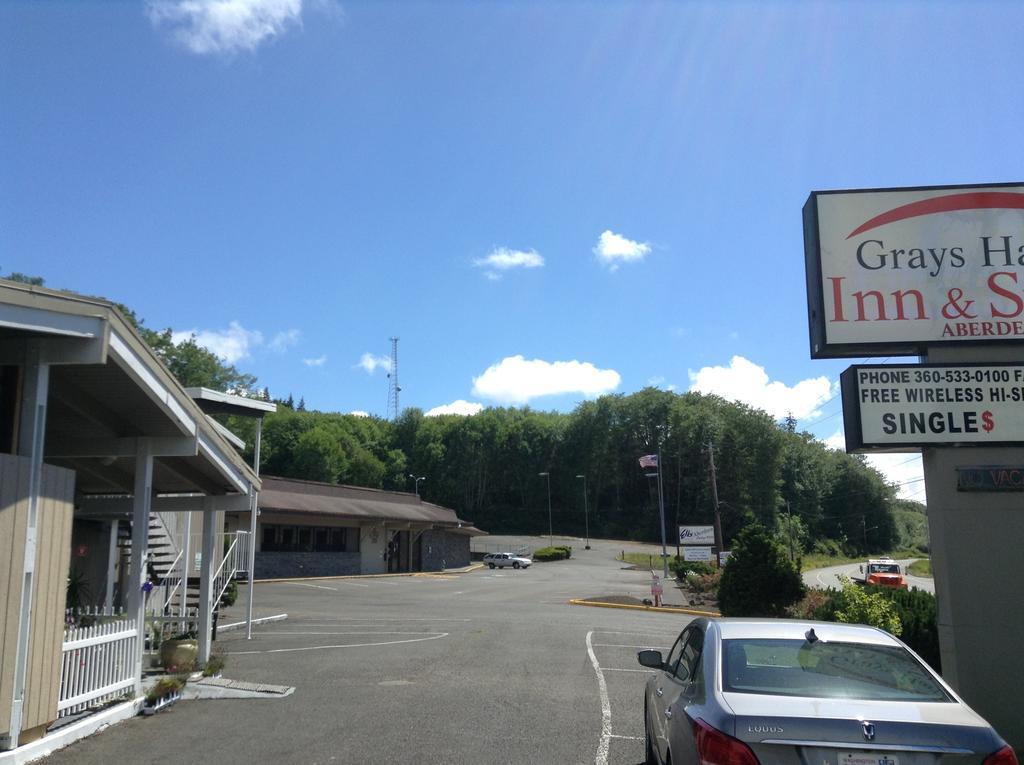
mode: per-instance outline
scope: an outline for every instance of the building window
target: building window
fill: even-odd
[[[262,525],[262,551],[267,552],[359,552],[359,538],[358,529],[350,529],[342,527],[320,527],[266,524]]]

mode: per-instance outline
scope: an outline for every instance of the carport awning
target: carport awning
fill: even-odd
[[[264,477],[258,505],[262,510],[294,512],[376,522],[391,521],[458,527],[462,523],[453,510],[422,501],[413,494],[268,477]]]

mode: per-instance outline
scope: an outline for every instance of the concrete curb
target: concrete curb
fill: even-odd
[[[596,601],[588,601],[580,599],[570,599],[567,604],[573,605],[617,609],[646,611],[660,613],[680,614],[713,617],[718,617],[722,615],[714,611],[705,611],[669,606],[656,607],[651,606],[611,603]]]
[[[0,764],[5,765],[20,765],[39,759],[80,740],[90,736],[114,724],[137,716],[145,700],[139,698],[91,715],[78,722],[67,725],[36,741],[7,752],[0,753]]]

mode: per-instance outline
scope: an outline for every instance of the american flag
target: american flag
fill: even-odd
[[[639,458],[640,467],[646,469],[658,469],[658,455],[653,454],[651,455],[646,455]]]

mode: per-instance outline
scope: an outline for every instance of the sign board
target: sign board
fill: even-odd
[[[702,526],[679,526],[679,543],[682,545],[714,545],[714,527],[710,525]]]
[[[1020,342],[1024,337],[1024,184],[812,192],[803,210],[808,304],[812,358],[918,355],[923,346],[945,344]]]
[[[731,557],[731,551],[723,551],[718,554],[719,562],[719,567],[724,566]]]
[[[683,548],[683,557],[684,561],[693,562],[709,562],[713,559],[711,547],[704,547],[688,546]]]
[[[870,449],[897,451],[923,446],[966,444],[990,446],[1021,445],[1024,441],[1024,364],[977,364],[969,365],[922,364],[918,365],[858,365],[849,367],[841,376],[844,418],[848,452]]]
[[[979,466],[975,467],[957,467],[957,490],[964,492],[1017,492],[1024,491],[1024,466]]]

